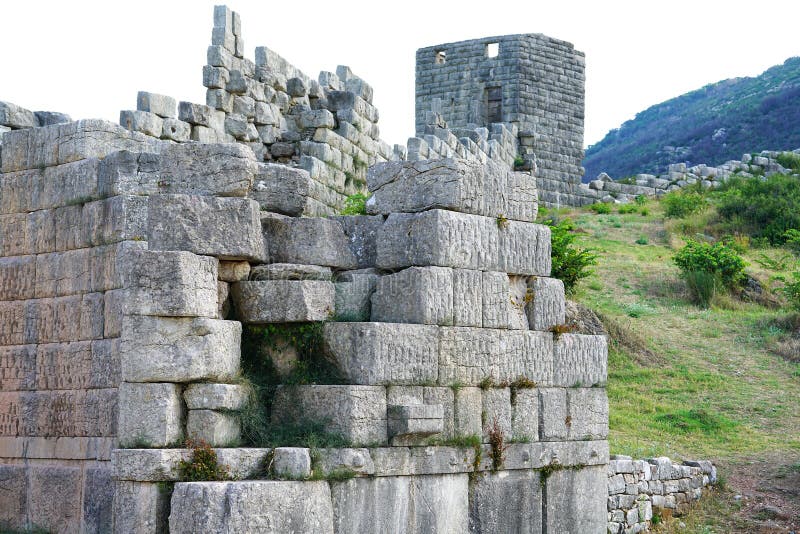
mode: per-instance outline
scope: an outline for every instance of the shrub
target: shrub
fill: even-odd
[[[700,211],[707,205],[707,201],[705,197],[697,192],[673,191],[665,195],[661,198],[661,202],[664,207],[665,216],[669,218],[682,218]]]
[[[785,246],[796,255],[800,257],[800,231],[796,229],[788,229],[784,234]]]
[[[756,177],[749,178],[733,177],[724,184],[715,195],[717,208],[720,219],[728,225],[731,230],[750,235],[751,237],[764,238],[774,245],[779,245],[785,243],[787,231],[793,229],[800,229],[800,179],[783,175],[774,175],[765,179]]]
[[[647,196],[643,195],[639,194],[641,195],[636,195],[635,199],[635,203],[639,206],[643,206],[647,203],[648,199]]]
[[[636,213],[639,209],[639,208],[636,204],[630,203],[632,204],[623,204],[619,206],[618,211],[619,214],[625,214]]]
[[[796,271],[792,273],[792,280],[788,281],[784,279],[784,286],[781,290],[793,308],[800,311],[800,272]]]
[[[609,214],[611,211],[611,207],[609,203],[595,203],[590,206],[591,210],[598,214]]]
[[[800,171],[800,155],[792,152],[782,152],[775,158],[776,162],[785,168],[794,171]]]
[[[739,284],[743,280],[745,263],[739,254],[729,246],[721,242],[707,243],[689,240],[685,246],[674,255],[674,261],[683,273],[702,272],[718,277],[720,282],[726,287],[731,288]]]
[[[191,450],[190,460],[180,460],[178,466],[179,477],[183,481],[221,481],[230,479],[229,467],[218,464],[216,452],[212,449],[210,445],[203,441],[195,442],[189,440],[186,444]]]
[[[345,205],[341,212],[342,215],[366,215],[366,209],[365,205],[369,196],[363,193],[357,193],[347,197],[345,201]]]
[[[636,244],[643,245],[647,245],[649,241],[648,240],[647,236],[640,236],[635,242]]]
[[[673,259],[679,268],[692,294],[701,306],[708,307],[717,293],[723,289],[730,289],[740,284],[744,277],[745,262],[737,252],[722,242],[712,243],[703,243],[690,240],[682,249],[677,252]]]
[[[594,250],[577,247],[574,242],[577,236],[571,231],[575,228],[569,219],[565,219],[557,223],[550,219],[543,222],[551,227],[552,259],[552,265],[551,276],[560,279],[564,284],[565,290],[568,294],[573,292],[578,282],[592,274],[590,267],[596,264],[598,255]]]

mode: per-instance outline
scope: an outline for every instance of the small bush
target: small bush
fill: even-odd
[[[636,244],[641,245],[647,245],[649,242],[647,237],[645,236],[640,236],[635,242]]]
[[[347,197],[345,201],[345,205],[341,212],[342,215],[366,215],[366,209],[365,204],[369,197],[369,196],[363,193],[357,193]]]
[[[800,155],[792,152],[783,152],[776,157],[776,162],[785,168],[796,172],[800,171]]]
[[[596,264],[598,255],[594,250],[577,247],[574,242],[577,237],[572,231],[574,227],[570,219],[565,219],[557,223],[550,219],[543,222],[551,227],[552,259],[551,276],[561,280],[564,284],[566,292],[572,294],[578,282],[592,274],[590,267]]]
[[[683,274],[684,279],[697,304],[704,308],[708,308],[715,299],[719,293],[725,288],[718,276],[711,273],[700,271],[690,271]]]
[[[661,202],[664,207],[665,216],[669,218],[682,218],[702,210],[707,205],[707,201],[705,197],[698,192],[672,191],[661,198]]]
[[[598,214],[607,214],[611,213],[611,205],[608,203],[595,203],[590,206],[591,210]]]
[[[635,203],[639,206],[643,206],[647,204],[648,199],[647,196],[643,195],[639,194],[641,195],[636,195],[635,199]]]
[[[743,280],[744,274],[745,262],[737,252],[729,246],[721,242],[711,243],[700,242],[689,240],[686,245],[676,253],[673,260],[683,273],[702,272],[716,276],[725,287],[732,288],[739,284]]]
[[[785,241],[785,246],[792,252],[796,255],[800,257],[800,230],[794,229],[790,229],[785,232],[783,237]]]
[[[618,211],[619,214],[627,214],[636,213],[639,209],[639,207],[635,204],[623,204],[619,206]]]
[[[645,207],[640,210],[640,215],[643,216],[647,216],[649,215],[649,211],[648,208]]]
[[[792,273],[792,280],[784,280],[784,287],[780,289],[795,310],[800,310],[800,272],[796,271]]]
[[[179,477],[183,481],[221,481],[230,479],[229,466],[219,465],[216,453],[209,444],[201,440],[197,442],[189,440],[186,444],[191,450],[191,455],[189,460],[180,460],[178,466]]]

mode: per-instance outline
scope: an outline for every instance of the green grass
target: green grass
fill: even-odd
[[[694,457],[734,459],[767,451],[800,451],[800,397],[786,394],[800,387],[799,366],[770,351],[785,331],[774,323],[789,314],[789,309],[772,309],[726,296],[711,303],[710,309],[701,309],[691,302],[689,292],[671,258],[682,243],[679,221],[671,220],[666,227],[662,208],[656,201],[649,206],[648,215],[625,214],[608,217],[584,209],[570,214],[582,231],[577,244],[595,248],[601,253],[594,274],[580,284],[575,298],[611,320],[646,348],[640,355],[623,344],[612,345],[609,355],[610,444],[612,453],[642,456],[666,455],[676,459]],[[748,273],[769,285],[770,277],[780,273],[751,261],[765,250],[745,252]],[[631,236],[644,236],[649,246],[635,245]],[[690,225],[700,224],[697,213]]]

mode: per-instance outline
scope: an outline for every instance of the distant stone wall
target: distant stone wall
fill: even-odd
[[[716,467],[709,461],[685,461],[683,465],[675,464],[668,458],[662,457],[643,460],[633,460],[627,456],[616,455],[611,457],[608,467],[608,534],[632,534],[648,531],[654,515],[664,518],[685,513],[691,504],[701,498],[703,490],[716,483],[717,479]]]
[[[584,55],[569,43],[538,34],[525,34],[484,38],[427,47],[418,50],[416,58],[416,125],[418,137],[425,133],[427,112],[439,112],[452,129],[487,127],[492,123],[502,122],[517,130],[518,155],[525,160],[528,168],[535,162],[541,203],[548,206],[570,199],[582,176],[585,67]]]
[[[605,173],[601,173],[594,181],[581,185],[576,194],[579,198],[579,203],[569,205],[585,205],[597,202],[628,202],[640,195],[649,197],[660,196],[668,192],[699,184],[703,188],[716,188],[733,176],[749,177],[754,176],[769,176],[773,174],[792,174],[792,171],[781,166],[776,159],[781,153],[777,151],[763,151],[758,155],[744,154],[740,160],[731,160],[715,167],[704,164],[688,167],[683,163],[669,165],[666,173],[658,176],[646,174],[639,174],[631,178],[620,180],[614,180]],[[800,155],[800,148],[793,152]]]

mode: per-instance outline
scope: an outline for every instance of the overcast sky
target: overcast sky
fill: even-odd
[[[374,87],[383,139],[391,143],[404,143],[414,130],[414,56],[416,48],[479,37],[520,33],[541,33],[571,42],[587,55],[585,145],[599,141],[606,133],[649,106],[724,78],[755,75],[800,53],[797,25],[800,3],[793,0],[727,1],[687,0],[656,1],[496,0],[479,2],[465,1],[406,0],[398,2],[329,0],[319,1],[230,0],[228,6],[241,14],[247,56],[253,59],[255,46],[269,46],[311,77],[344,63]],[[117,122],[120,109],[135,109],[137,90],[168,94],[179,100],[205,103],[202,71],[211,34],[213,6],[217,2],[202,0],[72,1],[0,0],[0,98],[30,109],[63,111],[76,118],[103,118]]]

